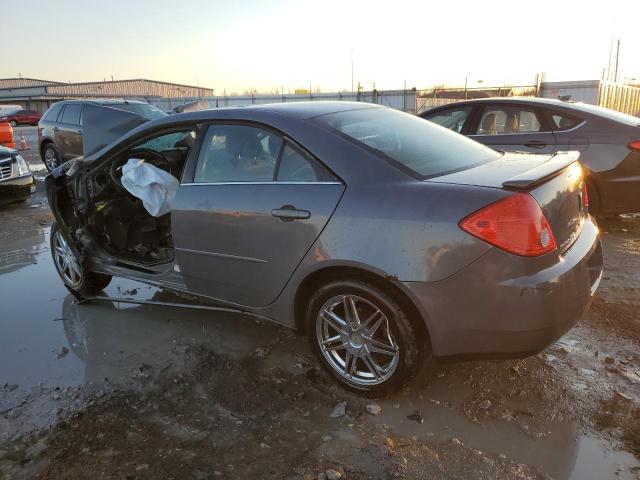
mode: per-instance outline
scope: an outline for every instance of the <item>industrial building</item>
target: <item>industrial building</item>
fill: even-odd
[[[26,109],[32,109],[44,112],[51,104],[63,99],[116,98],[125,98],[149,101],[153,99],[168,98],[199,98],[207,96],[213,96],[213,89],[144,79],[138,79],[73,83],[65,83],[45,80],[26,78],[0,79],[0,105],[17,104]]]
[[[517,96],[542,97],[593,104],[633,115],[640,116],[640,86],[600,80],[548,82],[543,80],[533,85],[471,88],[455,87],[440,87],[427,89],[379,90],[349,92],[278,94],[220,95],[214,96],[214,89],[141,79],[77,83],[65,83],[26,78],[0,79],[0,105],[20,105],[24,108],[45,111],[51,104],[64,99],[115,98],[125,98],[145,101],[165,111],[169,111],[191,104],[192,109],[215,108],[258,104],[288,102],[334,100],[374,103],[413,113],[420,113],[434,107],[466,99]]]

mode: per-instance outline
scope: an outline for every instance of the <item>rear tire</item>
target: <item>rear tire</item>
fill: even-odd
[[[601,214],[601,201],[599,193],[592,181],[588,180],[587,183],[587,192],[589,204],[589,213],[595,216]]]
[[[55,147],[52,142],[47,142],[42,151],[42,160],[46,167],[49,172],[51,172],[60,165],[60,157]]]
[[[51,228],[50,241],[50,246],[55,268],[67,288],[71,291],[82,296],[92,295],[98,293],[108,286],[112,277],[109,275],[88,271],[81,260],[77,258],[73,250],[69,245],[67,240],[58,228],[57,224],[54,223]]]
[[[310,298],[306,314],[307,335],[311,348],[327,372],[348,389],[374,396],[379,396],[402,389],[413,379],[423,365],[425,355],[431,353],[428,344],[410,319],[409,314],[389,293],[368,281],[355,280],[336,280],[319,287]]]

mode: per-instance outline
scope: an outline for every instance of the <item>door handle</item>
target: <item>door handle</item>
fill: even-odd
[[[52,130],[55,132],[59,131],[60,129],[58,127],[54,127]]]
[[[524,143],[525,146],[535,148],[543,148],[547,146],[547,143],[542,141],[529,141]]]
[[[311,217],[311,212],[307,210],[300,210],[291,205],[285,205],[278,209],[274,209],[271,211],[271,215],[280,219],[286,222],[290,222],[294,220],[307,219]]]

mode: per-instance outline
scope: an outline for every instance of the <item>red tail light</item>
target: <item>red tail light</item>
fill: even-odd
[[[460,221],[459,225],[462,230],[505,251],[518,255],[531,257],[538,256],[554,251],[557,247],[551,228],[542,210],[534,198],[528,194],[516,193],[508,197],[491,204],[479,210]]]
[[[638,141],[634,141],[628,144],[628,148],[629,148],[634,151],[640,151],[640,140]]]
[[[589,205],[589,199],[588,194],[587,183],[583,180],[582,187],[582,203],[584,207],[588,209]]]

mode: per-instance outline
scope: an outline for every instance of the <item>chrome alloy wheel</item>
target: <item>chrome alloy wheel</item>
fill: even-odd
[[[78,287],[82,281],[82,276],[79,264],[74,253],[63,236],[60,231],[55,231],[53,245],[54,251],[52,252],[55,264],[58,271],[67,285],[72,288]]]
[[[58,165],[58,162],[55,151],[51,148],[46,148],[44,154],[44,161],[50,172],[56,169]]]
[[[316,336],[321,352],[328,363],[342,378],[355,385],[368,386],[381,384],[392,376],[399,362],[399,349],[391,333],[387,316],[371,301],[356,295],[339,295],[328,300],[321,308],[316,320]]]

